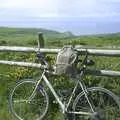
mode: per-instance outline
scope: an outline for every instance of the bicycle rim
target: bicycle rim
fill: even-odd
[[[10,105],[10,109],[12,113],[17,119],[22,120],[41,120],[45,115],[48,109],[48,105],[49,101],[48,96],[45,90],[40,86],[38,87],[34,97],[31,101],[28,101],[28,99],[31,95],[35,86],[35,83],[37,82],[32,81],[28,80],[30,81],[22,81],[15,86],[12,91],[10,95],[9,103]]]
[[[114,94],[108,90],[104,88],[98,87],[87,88],[88,93],[88,97],[92,105],[95,112],[97,113],[96,116],[88,116],[78,115],[74,115],[74,120],[115,120],[113,119],[118,120],[120,119],[120,102],[118,97]],[[81,111],[86,112],[92,112],[91,108],[90,107],[86,98],[85,97],[84,93],[83,92],[79,94],[76,98],[73,104],[73,110],[77,112]]]

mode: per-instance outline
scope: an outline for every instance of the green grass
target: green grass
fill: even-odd
[[[75,36],[70,33],[69,34],[65,33],[61,33],[54,31],[42,29],[38,29],[14,28],[7,28],[1,27],[0,30],[0,45],[5,45],[26,46],[37,46],[37,42],[38,36],[37,37],[38,32],[43,32],[43,33],[45,40],[45,46],[49,48],[52,48],[61,47],[64,45],[70,44],[79,45],[84,45],[101,47],[108,46],[118,46],[119,48],[120,42],[120,33],[112,34],[101,35],[81,36]],[[17,81],[23,78],[25,78],[35,76],[39,74],[39,70],[34,69],[30,69],[22,67],[13,67],[6,65],[0,65],[0,120],[15,120],[13,116],[10,113],[8,108],[8,104],[9,88]],[[102,86],[114,92],[119,95],[120,95],[120,82],[119,78],[115,78],[99,77],[86,76],[85,83],[89,86]],[[94,60],[96,64],[91,68],[98,69],[103,69],[116,70],[120,71],[120,59],[118,56],[117,58],[113,57],[98,57],[90,56],[90,58]],[[5,52],[1,53],[0,54],[0,59],[12,60],[27,61],[35,61],[35,54],[31,53],[30,54],[26,53],[12,53],[8,52],[4,53]],[[52,96],[51,98],[50,107],[48,115],[46,119],[51,120],[61,120],[62,116],[59,111],[58,106],[59,105],[52,104],[53,98]],[[56,78],[52,77],[50,80],[54,87],[57,88],[62,86],[66,87],[70,87],[71,85],[70,81],[63,78],[64,77]]]

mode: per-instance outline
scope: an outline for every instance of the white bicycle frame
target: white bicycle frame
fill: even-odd
[[[41,78],[37,81],[36,85],[32,94],[29,98],[29,101],[34,97],[35,93],[36,90],[42,80],[44,80],[44,81],[52,93],[59,104],[64,114],[65,112],[73,114],[78,114],[92,116],[96,114],[94,111],[92,106],[87,96],[87,92],[84,88],[81,82],[78,80],[76,86],[75,86],[73,91],[67,104],[67,105],[62,102],[57,94],[49,81],[45,75],[46,72],[45,69],[41,76]],[[79,83],[82,89],[89,104],[92,111],[93,112],[88,112],[78,111],[80,112],[72,111],[68,111],[68,108],[70,104],[75,92],[77,88],[77,87]],[[81,77],[82,75],[84,73],[81,73]]]

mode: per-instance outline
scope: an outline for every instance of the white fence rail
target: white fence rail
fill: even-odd
[[[40,64],[29,62],[22,62],[14,61],[0,60],[0,64],[12,65],[17,66],[27,67],[38,68],[42,68],[40,69],[44,68],[43,69],[47,67],[45,66]]]
[[[10,61],[0,60],[0,64],[12,65],[16,66],[29,67],[43,69],[47,67],[45,66],[40,64],[29,62],[24,62]],[[89,74],[97,76],[101,76],[116,77],[120,77],[120,72],[118,71],[103,70],[94,70],[88,69],[86,73]]]
[[[59,49],[53,49],[41,48],[35,47],[37,48],[33,47],[23,47],[9,46],[0,46],[0,51],[3,52],[7,51],[11,52],[9,51],[14,52],[38,52],[38,51],[42,52],[51,53],[57,53],[61,50]],[[80,54],[86,54],[86,51],[89,55],[104,56],[113,56],[120,57],[120,50],[108,50],[94,49],[86,49],[80,48],[82,49],[78,48],[80,49],[76,49],[82,53]]]

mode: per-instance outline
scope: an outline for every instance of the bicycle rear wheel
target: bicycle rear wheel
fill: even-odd
[[[10,94],[9,102],[10,108],[10,109],[12,113],[17,119],[22,120],[41,120],[45,115],[48,109],[48,105],[49,101],[48,96],[45,90],[44,90],[40,85],[37,89],[35,93],[34,98],[31,98],[33,99],[29,101],[29,99],[31,95],[36,84],[37,83],[31,80],[23,80],[25,81],[21,81],[15,85],[15,86],[12,90]]]
[[[119,97],[118,97],[114,94],[108,90],[104,88],[98,87],[91,87],[93,88],[88,88],[87,91],[88,98],[94,110],[97,114],[94,116],[88,116],[75,114],[74,116],[74,120],[119,120],[120,118],[120,101]],[[78,112],[80,111],[85,112],[91,112],[92,114],[92,111],[84,94],[84,92],[81,92],[76,98],[73,104],[73,111]]]

